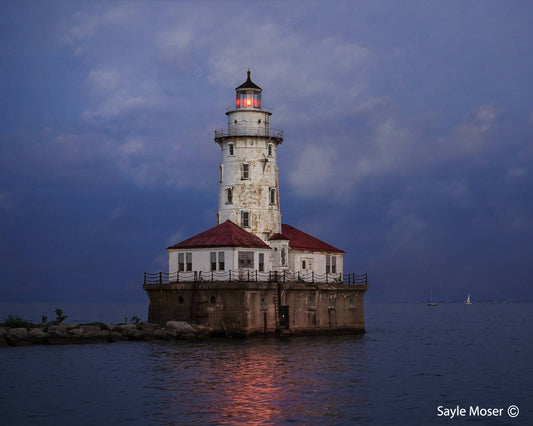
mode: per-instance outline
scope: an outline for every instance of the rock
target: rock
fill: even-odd
[[[114,329],[124,334],[126,334],[131,330],[136,330],[137,328],[136,324],[128,323],[124,324],[120,324],[116,326],[115,327]]]
[[[27,337],[28,335],[28,329],[24,328],[12,328],[10,329],[9,330],[9,337],[16,339],[23,339]]]
[[[48,334],[41,328],[34,328],[29,331],[29,338],[32,343],[37,344],[42,344],[47,342]]]
[[[147,322],[145,323],[141,323],[139,326],[141,330],[149,331],[153,331],[160,327],[159,326],[159,325],[155,323],[151,323]]]
[[[63,325],[55,325],[53,326],[49,326],[47,332],[48,330],[49,335],[57,336],[62,337],[68,337],[68,333],[67,328]],[[74,328],[73,326],[71,329]]]
[[[84,334],[84,330],[81,328],[75,328],[68,331],[68,334],[71,335],[75,337],[80,337]]]
[[[194,329],[189,323],[182,321],[168,321],[166,324],[169,329],[172,329],[175,335],[195,335],[196,333]]]
[[[153,333],[154,338],[165,340],[168,340],[174,337],[174,336],[169,330],[165,329],[156,329]]]
[[[105,323],[101,322],[94,322],[90,323],[84,325],[86,326],[97,326],[102,330],[112,331],[111,330],[111,326]]]
[[[84,334],[93,334],[98,333],[102,330],[101,329],[99,326],[91,325],[82,325],[81,324],[80,329],[83,330]]]
[[[196,337],[201,338],[205,338],[210,337],[213,330],[212,328],[204,325],[192,325],[196,333]]]
[[[127,340],[127,338],[117,331],[111,331],[107,337],[107,341],[111,342],[118,341],[122,341]]]

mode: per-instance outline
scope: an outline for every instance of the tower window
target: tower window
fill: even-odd
[[[268,146],[268,156],[271,157],[273,156],[273,144],[269,143]]]
[[[229,143],[228,146],[228,154],[229,156],[233,156],[234,154],[234,143]]]
[[[226,189],[226,204],[232,204],[233,202],[233,191],[231,187]]]
[[[247,163],[243,163],[241,166],[241,179],[246,180],[248,180],[250,177],[250,165]]]
[[[222,182],[223,182],[223,165],[220,165],[219,170],[219,181]]]
[[[275,205],[276,203],[276,189],[274,188],[270,188],[269,193],[270,203],[271,205]]]
[[[241,227],[246,228],[247,228],[251,225],[249,223],[250,221],[250,213],[247,211],[241,211]]]

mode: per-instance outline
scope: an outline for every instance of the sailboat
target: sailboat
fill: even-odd
[[[472,303],[470,298],[470,294],[468,294],[466,301],[464,303],[468,305],[471,305]]]
[[[430,290],[430,298],[428,303],[426,304],[429,306],[437,306],[437,303],[432,301],[432,290]]]

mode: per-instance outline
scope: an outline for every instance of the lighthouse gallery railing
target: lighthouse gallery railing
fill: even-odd
[[[283,131],[278,129],[267,129],[261,128],[245,129],[247,128],[239,129],[235,129],[229,130],[225,128],[215,130],[215,138],[229,137],[236,136],[255,136],[275,138],[279,139],[283,139]]]

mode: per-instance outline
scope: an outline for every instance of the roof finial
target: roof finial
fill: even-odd
[[[251,73],[250,68],[248,68],[247,75],[247,79],[250,80],[251,78]]]

